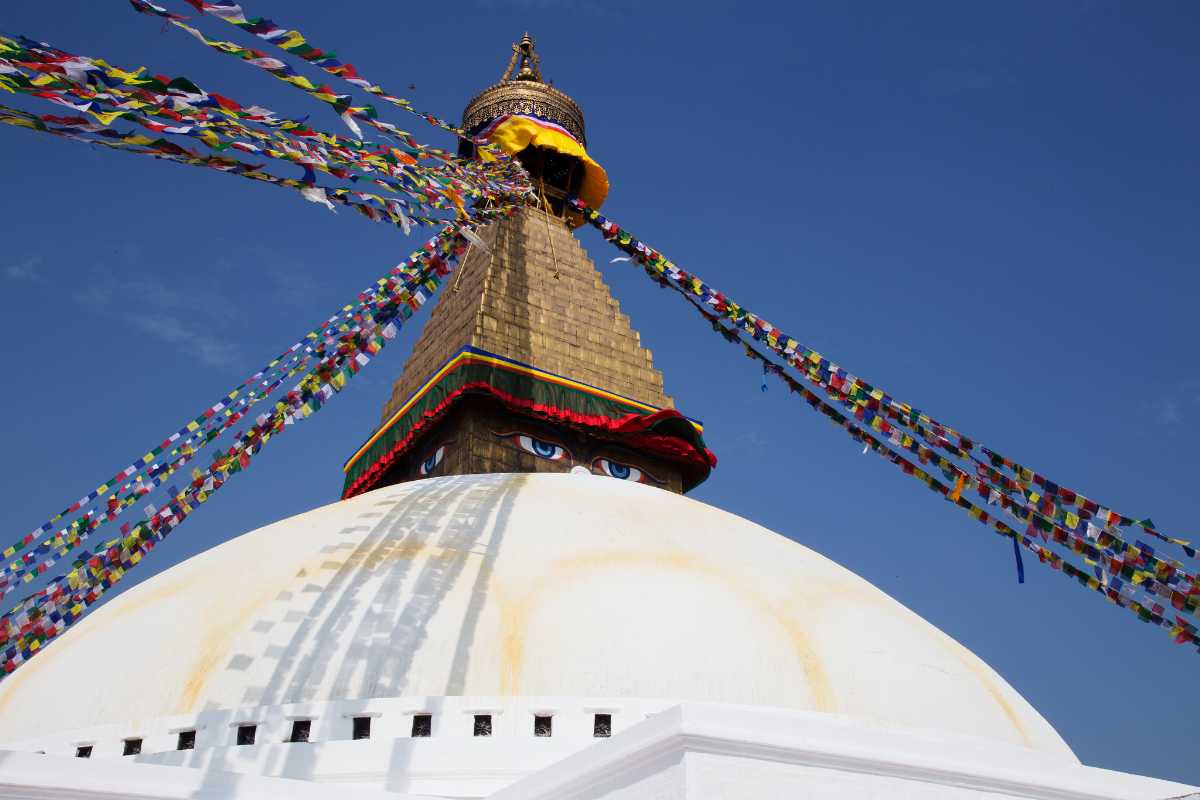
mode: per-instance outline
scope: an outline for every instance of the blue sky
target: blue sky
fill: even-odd
[[[1200,538],[1191,504],[1199,459],[1200,378],[1196,378],[1200,161],[1196,150],[1200,9],[1189,3],[690,4],[540,0],[417,4],[260,0],[248,8],[298,28],[373,78],[435,113],[454,119],[469,96],[500,77],[511,42],[527,29],[537,37],[544,73],[584,106],[592,155],[607,168],[614,188],[604,211],[679,263],[876,385],[1070,486],[1183,537]],[[0,131],[0,310],[10,331],[0,521],[13,539],[141,454],[401,258],[413,245],[397,231],[226,175],[134,158],[8,128]],[[1040,709],[1087,764],[1200,783],[1195,741],[1197,654],[1028,559],[1026,584],[1017,586],[1010,547],[851,442],[775,384],[763,395],[757,370],[671,294],[659,291],[589,230],[579,233],[655,357],[681,410],[704,421],[720,467],[692,496],[760,522],[850,567],[974,650]],[[337,498],[341,462],[369,432],[418,330],[412,325],[336,402],[271,447],[167,542],[127,585],[244,531]],[[212,52],[120,3],[6,3],[0,27],[118,64],[189,76],[205,87],[337,130],[339,120],[268,76]],[[393,116],[427,142],[451,144],[424,125]],[[205,29],[235,39],[234,29],[205,21]]]

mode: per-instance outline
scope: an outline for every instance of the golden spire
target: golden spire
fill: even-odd
[[[462,127],[473,132],[486,122],[508,114],[523,114],[535,116],[562,126],[580,143],[587,145],[582,111],[570,97],[558,89],[544,82],[533,38],[527,31],[518,42],[511,45],[512,55],[499,82],[478,93],[464,108]]]
[[[518,43],[512,45],[513,54],[506,70],[502,76],[500,81],[510,81],[519,80],[544,82],[540,70],[540,59],[534,49],[535,41],[527,31]]]

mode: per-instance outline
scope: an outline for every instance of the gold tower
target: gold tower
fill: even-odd
[[[583,112],[569,96],[544,82],[533,40],[527,33],[516,45],[502,81],[483,90],[465,106],[463,128],[500,144],[525,165],[537,192],[536,202],[480,232],[485,247],[473,245],[447,283],[383,409],[380,427],[347,464],[346,496],[391,483],[438,475],[501,472],[565,471],[578,467],[613,477],[638,480],[678,492],[687,490],[705,478],[714,461],[701,440],[699,424],[679,416],[648,351],[571,229],[564,199],[589,192],[602,203],[608,179],[585,151]]]

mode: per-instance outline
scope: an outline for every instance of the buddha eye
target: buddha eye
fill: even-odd
[[[500,438],[508,441],[516,447],[541,458],[553,461],[563,461],[572,459],[572,455],[565,447],[550,441],[541,439],[524,433],[516,432],[508,434],[495,434]]]
[[[570,455],[564,446],[523,434],[516,434],[515,439],[520,448],[537,456],[549,460],[558,461],[567,459]]]
[[[418,468],[418,474],[423,477],[428,475],[440,464],[444,457],[445,453],[445,445],[441,445],[420,464]]]
[[[634,467],[604,458],[598,458],[593,463],[593,472],[622,480],[629,480],[637,482],[645,482],[646,477],[642,471]]]

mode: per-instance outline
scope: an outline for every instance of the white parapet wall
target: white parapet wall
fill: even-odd
[[[576,698],[404,698],[391,703],[341,703],[273,709],[262,718],[267,737],[250,746],[214,741],[189,751],[168,750],[123,758],[109,754],[88,759],[23,752],[0,752],[0,800],[37,797],[247,800],[336,796],[340,800],[431,800],[435,798],[490,798],[494,800],[730,800],[802,797],[806,800],[1004,800],[1164,800],[1198,796],[1196,787],[1084,766],[1035,749],[933,730],[905,730],[822,713],[733,705],[614,700],[596,705]],[[318,737],[345,728],[333,720],[377,713],[371,720],[405,720],[425,711],[443,718],[427,738],[380,725],[369,740]],[[287,729],[307,711],[324,711],[331,723],[314,729],[313,742],[285,742]],[[611,737],[594,737],[595,713],[611,713],[615,730]],[[204,718],[225,730],[243,720],[241,712],[223,712]],[[534,716],[552,718],[551,736],[534,735]],[[475,715],[491,718],[491,736],[475,736]]]
[[[0,745],[7,750],[74,757],[83,750],[89,760],[150,764],[300,780],[362,784],[400,792],[483,798],[594,743],[599,738],[617,733],[679,704],[677,699],[598,697],[432,697],[424,696],[249,707],[110,724],[55,733]],[[414,736],[414,721],[419,716],[429,716],[428,736]],[[354,740],[354,719],[368,719],[369,736]],[[306,742],[291,742],[297,722],[309,722]],[[253,744],[238,744],[239,728],[254,726]],[[476,735],[476,716],[489,718],[490,735]],[[137,742],[137,754],[125,756],[128,742]],[[193,731],[189,749],[179,749]]]
[[[1191,796],[1198,788],[1167,781],[1083,766],[1026,748],[926,730],[900,732],[850,719],[817,713],[710,704],[684,704],[650,718],[606,742],[599,743],[519,781],[492,796],[492,800],[739,800],[750,798],[803,798],[807,800],[966,800],[1164,800]]]

